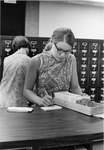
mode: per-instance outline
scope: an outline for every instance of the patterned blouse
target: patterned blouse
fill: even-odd
[[[4,66],[3,75],[0,85],[0,107],[4,107],[17,106],[27,106],[27,100],[24,96],[23,94],[23,90],[25,78],[26,71],[30,58],[30,57],[25,54],[21,53],[17,51],[13,54],[9,56],[4,59]]]
[[[73,55],[72,54],[68,54],[70,55],[65,59],[64,59],[61,61],[60,62],[58,61],[51,55],[47,52],[44,52],[38,55],[38,56],[40,63],[40,67],[38,72],[38,76],[35,92],[36,92],[38,96],[42,97],[46,95],[46,91],[45,93],[46,90],[49,95],[52,95],[53,92],[60,91],[68,91],[70,86],[70,82],[72,74],[72,66],[73,68],[72,61],[73,63],[72,59]]]

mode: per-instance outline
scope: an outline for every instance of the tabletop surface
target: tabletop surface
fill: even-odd
[[[0,143],[10,142],[21,141],[41,141],[47,139],[45,140],[49,141],[53,139],[56,140],[60,140],[64,138],[65,138],[72,142],[82,140],[82,141],[86,139],[88,140],[99,139],[103,138],[103,125],[104,121],[103,119],[85,115],[71,110],[66,108],[62,108],[61,110],[53,110],[45,112],[38,107],[34,107],[34,110],[30,113],[25,113],[7,112],[7,108],[1,108],[0,111]]]

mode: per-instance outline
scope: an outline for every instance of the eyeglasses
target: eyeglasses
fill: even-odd
[[[54,44],[57,50],[57,52],[62,53],[69,53],[71,51],[69,50],[64,50],[58,47],[57,46],[55,42]]]

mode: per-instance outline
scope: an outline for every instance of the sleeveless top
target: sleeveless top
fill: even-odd
[[[72,66],[73,68],[72,61],[73,63],[72,58],[72,54],[68,54],[70,55],[66,58],[60,61],[58,61],[51,55],[46,51],[47,52],[44,52],[38,55],[39,60],[40,62],[40,66],[38,72],[38,77],[37,79],[35,92],[36,92],[38,96],[42,97],[46,95],[45,89],[46,90],[48,94],[52,96],[53,91],[54,92],[61,91],[68,91],[70,86],[70,82],[72,74]]]
[[[21,106],[27,106],[27,99],[24,97],[23,92],[25,77],[27,68],[29,63],[30,57],[25,54],[23,54],[17,51],[13,54],[5,58],[4,61],[3,75],[0,85],[0,107],[4,107]]]

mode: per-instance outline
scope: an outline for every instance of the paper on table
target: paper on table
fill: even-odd
[[[33,108],[27,107],[9,107],[8,106],[7,111],[12,112],[32,112]]]
[[[104,119],[104,114],[98,114],[93,116],[97,117],[102,118]]]
[[[54,105],[53,106],[41,107],[41,109],[45,110],[43,111],[55,110],[62,109],[62,107],[60,106]]]

